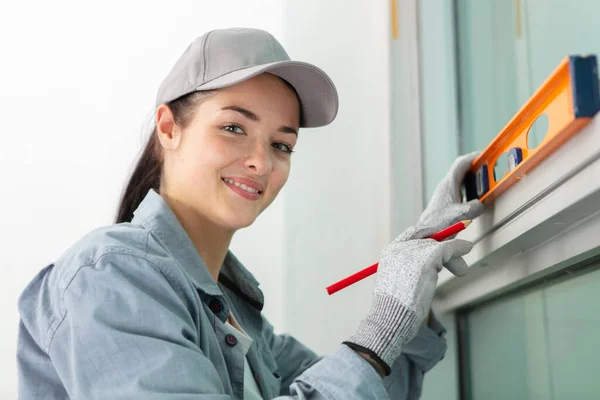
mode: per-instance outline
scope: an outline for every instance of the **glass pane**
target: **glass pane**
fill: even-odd
[[[424,184],[424,199],[426,203],[430,200],[435,188],[447,172],[459,152],[458,141],[458,114],[456,86],[456,62],[453,11],[453,5],[451,1],[429,0],[418,0],[418,13],[420,64],[422,78],[420,95],[422,103],[421,114],[422,141],[425,150],[423,154]]]
[[[461,152],[465,153],[484,149],[508,122],[520,106],[517,88],[517,43],[515,39],[516,21],[515,2],[504,0],[456,0],[457,13],[458,51],[461,134]]]
[[[595,0],[570,0],[566,2],[562,0],[523,0],[523,8],[526,25],[528,60],[531,76],[531,92],[540,86],[565,56],[573,55],[600,54],[600,24],[597,19],[600,14],[600,2]]]
[[[459,96],[460,101],[461,153],[484,149],[564,58],[570,55],[600,54],[600,25],[597,20],[600,10],[600,1],[586,0],[575,0],[567,2],[560,0],[456,0],[456,20],[458,36]],[[534,126],[529,133],[533,142],[540,143],[546,132],[543,126]]]
[[[515,399],[544,398],[548,397],[533,397],[529,394],[548,392],[544,381],[540,382],[538,375],[546,376],[547,372],[543,371],[546,367],[546,363],[540,363],[539,369],[530,370],[529,363],[536,362],[532,358],[539,358],[539,346],[545,337],[539,327],[539,320],[542,316],[542,302],[540,294],[513,298],[482,307],[468,315],[468,337],[471,391],[472,399]],[[531,343],[537,344],[533,348],[529,348]]]
[[[600,398],[600,386],[597,381],[597,360],[600,353],[597,343],[600,336],[600,314],[597,309],[600,296],[600,268],[591,272],[552,282],[545,286],[488,303],[469,312],[467,316],[469,379],[472,399],[583,399]]]
[[[550,373],[550,377],[554,390],[554,399],[600,399],[600,381],[598,375],[598,362],[600,354],[600,347],[598,343],[600,336],[600,270],[594,273],[586,275],[561,283],[546,290],[547,324]]]

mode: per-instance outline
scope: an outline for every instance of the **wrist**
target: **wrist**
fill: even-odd
[[[355,352],[360,356],[366,360],[375,370],[382,379],[386,376],[386,368],[382,365],[380,361],[376,361],[374,357],[370,354],[362,351],[354,349]]]
[[[373,299],[373,303],[369,314],[361,323],[358,330],[344,343],[354,349],[370,355],[372,359],[376,360],[384,367],[386,376],[391,372],[391,366],[400,354],[405,343],[412,339],[417,332],[422,321],[415,312],[408,309],[394,297],[376,294]]]

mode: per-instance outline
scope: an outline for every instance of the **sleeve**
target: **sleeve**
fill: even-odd
[[[388,399],[386,391],[381,378],[369,363],[346,345],[342,345],[334,352],[324,357],[320,357],[293,337],[285,334],[279,335],[274,334],[272,325],[263,317],[264,328],[263,332],[277,363],[282,380],[281,396],[291,395],[293,399],[312,400],[338,399],[342,400],[357,399]],[[280,397],[276,399],[287,399],[291,397]]]
[[[418,399],[421,395],[425,373],[435,366],[445,355],[447,346],[444,337],[445,329],[432,312],[431,312],[428,324],[422,324],[416,336],[404,347],[403,352],[393,365],[391,374],[384,379],[384,383],[390,399]]]
[[[294,398],[316,400],[334,399],[339,400],[382,400],[389,399],[388,394],[381,378],[372,366],[363,358],[354,351],[345,345],[341,345],[336,351],[324,357],[295,379],[290,387],[290,392]]]
[[[403,352],[416,367],[424,373],[428,372],[432,368],[444,357],[447,349],[447,344],[444,335],[446,331],[442,325],[431,311],[428,324],[422,324],[416,336],[404,347]]]
[[[301,397],[299,398],[330,399],[394,399],[402,400],[417,399],[421,396],[424,374],[443,358],[446,350],[446,341],[440,336],[445,330],[432,313],[428,326],[423,324],[415,338],[406,344],[401,355],[393,365],[391,374],[382,380],[369,363],[348,347],[342,346],[335,352],[321,359],[293,381],[290,387],[292,395],[301,388],[316,390],[323,397]]]
[[[104,255],[97,264],[80,268],[63,293],[64,316],[54,334],[49,349],[49,354],[70,398],[92,399],[178,399],[229,400],[213,365],[196,344],[197,331],[189,313],[181,299],[163,275],[147,261],[126,255],[115,257]]]
[[[289,394],[289,387],[292,383],[294,379],[311,366],[322,358],[297,340],[292,336],[285,334],[278,335],[274,333],[274,328],[267,319],[263,315],[263,334],[275,359],[277,366],[277,370],[281,378],[281,395]]]
[[[272,326],[266,320],[264,333],[275,357],[282,379],[281,395],[291,395],[300,399],[416,399],[420,397],[425,373],[435,366],[444,356],[446,351],[446,342],[443,337],[445,329],[432,312],[428,324],[423,324],[414,338],[406,344],[402,354],[392,367],[392,374],[382,380],[369,363],[344,344],[335,352],[325,357],[320,357],[290,335],[274,335]]]

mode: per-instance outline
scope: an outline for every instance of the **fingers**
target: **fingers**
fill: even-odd
[[[452,273],[457,276],[464,276],[468,271],[468,266],[462,257],[472,251],[473,243],[469,241],[458,239],[453,239],[448,241],[440,243],[440,246],[442,251],[441,258],[442,258],[441,263]]]
[[[408,240],[419,239],[423,239],[428,237],[436,233],[437,231],[436,227],[429,227],[418,226],[414,227],[409,228],[396,238],[395,242],[403,242]]]
[[[469,268],[467,264],[462,257],[458,257],[450,260],[443,266],[456,276],[460,277],[464,276],[469,272]]]
[[[456,257],[460,257],[465,255],[469,253],[472,249],[473,243],[469,241],[461,239],[454,239],[443,242],[439,242],[443,252],[442,261],[444,264],[450,260]]]
[[[476,218],[483,214],[485,210],[485,206],[479,199],[475,199],[464,203],[464,208],[465,206],[466,210],[464,214],[465,215],[465,219],[471,219],[471,220]]]
[[[455,219],[454,223],[463,220],[470,219],[472,220],[480,216],[485,210],[485,206],[479,199],[475,199],[465,203],[456,204],[454,208],[455,208],[454,213],[455,214],[454,219]]]
[[[473,162],[480,154],[480,152],[473,152],[468,154],[458,157],[455,161],[452,167],[452,175],[455,181],[461,181],[456,183],[461,183],[464,178],[465,174],[469,171]]]
[[[465,220],[473,220],[481,215],[485,211],[485,207],[483,203],[477,199],[464,203],[456,203],[448,205],[438,211],[435,215],[435,221],[425,221],[430,225],[432,225],[439,230],[444,229],[458,222]]]
[[[460,166],[465,165],[470,166],[473,162],[481,153],[480,151],[476,151],[458,157],[455,161],[455,166]]]
[[[464,159],[469,161],[469,163],[472,163],[481,153],[481,151],[475,151],[470,153],[469,153],[462,156]]]
[[[460,239],[453,239],[442,242],[441,241],[439,245],[440,257],[440,264],[444,264],[444,265],[454,258],[461,257],[469,253],[472,249],[473,243],[469,241]]]

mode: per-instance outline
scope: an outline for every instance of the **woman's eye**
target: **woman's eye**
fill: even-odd
[[[284,143],[279,142],[273,144],[273,147],[281,151],[286,153],[290,153],[290,154],[294,152],[291,146],[288,145]]]
[[[224,130],[235,134],[244,134],[244,133],[243,129],[239,126],[237,125],[231,124],[223,127]]]

